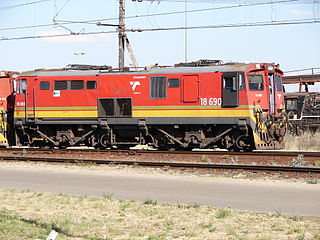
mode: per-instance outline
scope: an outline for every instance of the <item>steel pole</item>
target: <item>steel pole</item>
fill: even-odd
[[[119,24],[118,29],[119,47],[119,59],[118,57],[119,68],[122,69],[124,68],[124,62],[125,44],[125,31],[124,33],[125,25],[125,0],[119,0]]]

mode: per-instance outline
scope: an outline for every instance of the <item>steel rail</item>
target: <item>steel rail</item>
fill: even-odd
[[[167,162],[156,162],[136,161],[114,160],[97,160],[62,158],[41,158],[37,157],[17,156],[0,156],[0,161],[17,161],[38,162],[61,163],[75,163],[98,164],[105,164],[128,165],[150,167],[162,167],[185,168],[208,169],[242,170],[257,171],[282,172],[308,173],[320,174],[320,168],[306,167],[300,167],[278,166],[254,165],[240,165],[218,164],[189,163]]]
[[[303,155],[305,157],[319,158],[320,161],[320,152],[293,151],[287,152],[289,151],[274,151],[272,150],[248,152],[239,152],[217,151],[176,151],[142,150],[124,150],[118,149],[120,150],[112,149],[101,150],[95,149],[51,149],[29,148],[5,148],[0,150],[0,151],[11,152],[9,151],[16,152],[40,152],[44,153],[47,152],[56,153],[54,152],[61,153],[75,153],[79,152],[84,153],[122,153],[130,155],[139,154],[155,154],[160,155],[164,154],[171,155],[219,155],[242,156],[274,156],[295,157],[299,155]]]

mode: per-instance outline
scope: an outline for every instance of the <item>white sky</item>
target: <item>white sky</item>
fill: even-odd
[[[269,22],[288,21],[306,19],[317,20],[318,23],[309,24],[255,27],[225,28],[167,31],[137,32],[127,32],[140,67],[156,63],[160,65],[171,65],[185,61],[185,37],[187,32],[187,61],[194,61],[200,59],[220,59],[226,62],[230,61],[245,62],[270,62],[279,63],[283,71],[315,67],[320,67],[320,0],[299,0],[289,3],[276,4],[277,0],[209,0],[167,1],[154,2],[150,1],[138,2],[126,0],[126,16],[148,15],[148,17],[126,19],[126,29],[136,28],[145,29],[175,27],[184,27],[186,23],[185,19],[187,15],[187,26],[219,26],[227,24],[248,24],[254,22]],[[40,0],[0,0],[0,51],[1,55],[0,69],[21,71],[42,68],[59,68],[71,63],[106,65],[117,67],[118,59],[118,46],[117,33],[90,35],[74,35],[70,37],[62,37],[20,40],[1,41],[3,39],[18,37],[40,36],[76,33],[84,33],[104,31],[116,31],[115,27],[100,27],[93,24],[73,24],[42,27],[33,27],[26,29],[3,30],[3,28],[48,24],[52,24],[53,20],[84,21],[88,20],[118,18],[118,0],[50,0],[13,8],[8,7],[26,3],[35,2]],[[207,8],[217,8],[213,10],[184,14],[176,14],[160,16],[155,14]],[[217,9],[223,7],[236,5],[252,5],[245,7]],[[117,24],[117,20],[101,21],[102,23]],[[269,2],[275,3],[255,6],[253,4]],[[126,60],[126,65],[131,64],[127,53]]]

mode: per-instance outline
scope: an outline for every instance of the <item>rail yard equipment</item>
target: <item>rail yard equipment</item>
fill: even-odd
[[[314,85],[315,83],[320,82],[320,74],[308,74],[310,75],[305,75],[287,76],[283,77],[283,84],[299,84],[299,92],[291,93],[286,93],[285,96],[286,111],[288,114],[288,125],[289,129],[293,134],[300,135],[306,132],[317,132],[320,128],[320,93],[316,92],[309,92],[309,85]],[[302,91],[302,86],[304,86],[304,91]]]

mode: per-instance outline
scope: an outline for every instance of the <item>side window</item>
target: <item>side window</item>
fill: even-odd
[[[54,90],[67,90],[67,81],[54,81]]]
[[[245,74],[241,73],[237,76],[239,76],[239,90],[241,90],[245,89],[245,82],[244,75]]]
[[[180,85],[180,79],[176,78],[172,78],[174,79],[168,79],[168,87],[171,88],[178,88]]]
[[[161,99],[166,98],[166,77],[150,77],[150,98],[155,99]]]
[[[50,82],[46,81],[42,81],[41,83],[40,81],[40,90],[49,90],[50,88]]]
[[[71,90],[83,90],[84,88],[84,81],[82,80],[71,80],[73,81],[69,81],[71,82],[70,87]]]
[[[285,104],[286,102],[286,110],[289,111],[293,111],[297,110],[297,99],[286,99]]]
[[[21,89],[20,94],[26,94],[27,86],[27,80],[25,79],[21,79]]]
[[[276,90],[278,91],[282,91],[283,90],[282,87],[282,80],[280,76],[278,75],[276,75]]]
[[[18,94],[22,94],[20,93],[21,91],[21,86],[20,88],[21,84],[21,80],[17,80],[16,83],[16,88],[15,86],[16,89],[16,93]]]
[[[89,89],[96,89],[97,87],[97,82],[95,81],[87,81],[86,84],[86,88]]]
[[[229,74],[227,75],[223,75],[223,88],[226,89],[237,90],[236,87],[236,83],[235,85],[237,77],[238,76]]]
[[[264,86],[263,77],[262,75],[249,75],[248,78],[249,85],[249,89],[253,91],[257,91],[264,90]]]

